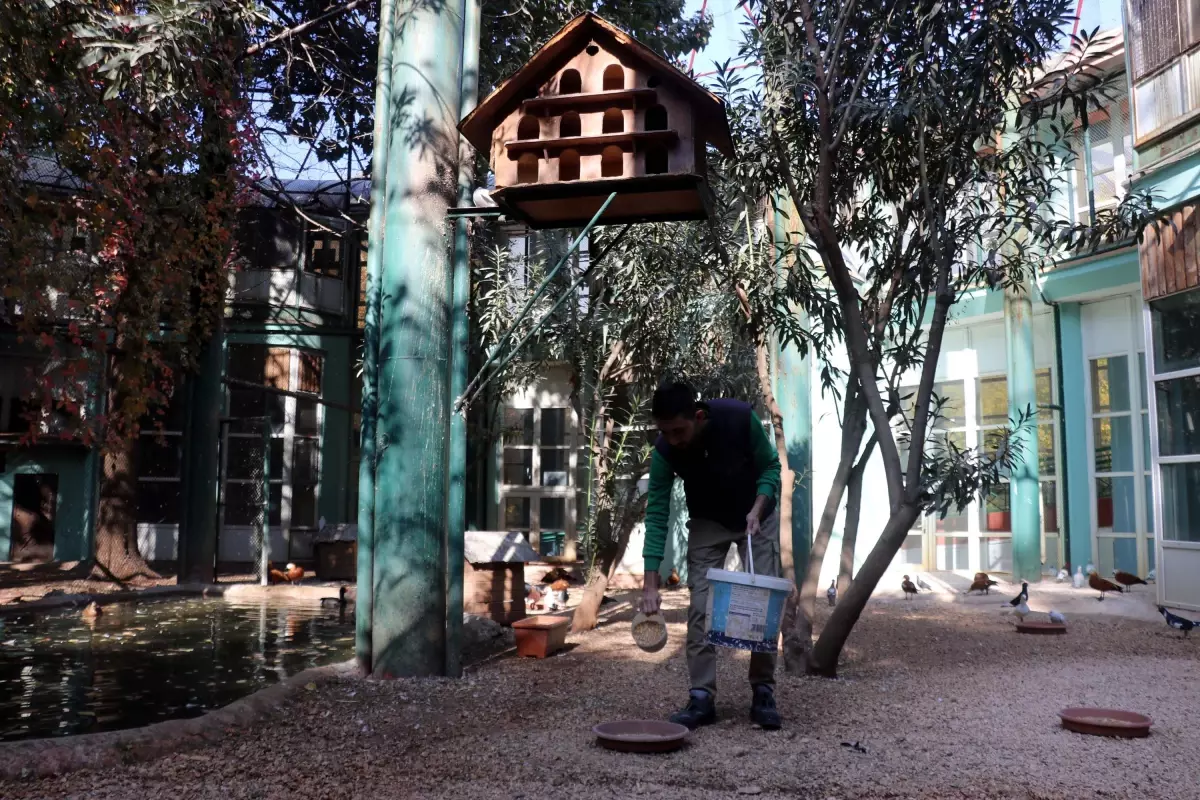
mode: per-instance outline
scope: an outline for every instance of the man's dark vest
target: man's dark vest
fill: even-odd
[[[750,434],[752,424],[760,424],[749,405],[734,399],[717,399],[703,403],[709,414],[707,423],[697,442],[687,449],[672,448],[660,434],[654,447],[683,481],[690,518],[715,521],[733,530],[744,530],[747,516],[757,497],[758,472],[754,464]],[[764,518],[773,511],[775,504],[772,500],[763,511]]]

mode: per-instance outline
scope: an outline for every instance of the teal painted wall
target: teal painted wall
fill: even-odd
[[[352,401],[352,381],[357,379],[354,375],[356,337],[350,332],[339,334],[318,334],[310,332],[273,330],[262,332],[236,331],[228,335],[228,344],[264,344],[275,347],[291,347],[323,352],[322,395],[324,400],[349,405]],[[349,463],[352,417],[349,411],[326,406],[324,412],[321,445],[321,478],[317,512],[329,523],[356,522],[356,509],[349,509],[350,470],[358,467]]]
[[[15,476],[19,474],[58,474],[58,497],[55,515],[55,536],[54,559],[58,561],[76,561],[88,558],[91,553],[95,495],[95,453],[81,448],[39,446],[40,447],[15,449],[6,451],[4,471],[0,473],[0,561],[8,560],[11,542],[12,501]]]
[[[1160,208],[1168,208],[1200,195],[1200,152],[1183,159],[1178,162],[1154,169],[1134,182],[1133,190],[1149,190],[1154,194],[1156,206]]]
[[[1064,407],[1060,417],[1064,426],[1066,452],[1063,456],[1068,472],[1063,490],[1065,498],[1065,520],[1070,532],[1070,545],[1066,556],[1072,567],[1092,561],[1091,543],[1092,526],[1090,502],[1091,490],[1088,475],[1089,454],[1087,440],[1088,411],[1085,391],[1086,383],[1081,304],[1077,303],[1063,303],[1060,307],[1060,332],[1062,351],[1062,382]]]

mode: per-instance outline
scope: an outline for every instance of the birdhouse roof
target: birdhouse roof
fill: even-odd
[[[500,531],[465,531],[464,552],[466,561],[473,564],[530,562],[538,560],[538,556],[521,533]]]
[[[696,114],[697,130],[724,155],[732,155],[733,149],[724,102],[654,51],[611,23],[591,12],[586,12],[571,20],[530,58],[524,66],[504,81],[460,123],[459,128],[465,138],[480,151],[487,152],[491,145],[490,138],[496,125],[526,98],[530,87],[541,87],[572,57],[593,40],[613,51],[641,63],[646,69],[688,97]]]

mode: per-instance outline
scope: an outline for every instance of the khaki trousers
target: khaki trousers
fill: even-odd
[[[688,558],[688,584],[690,592],[686,653],[692,689],[702,689],[716,696],[716,646],[705,642],[705,635],[709,582],[706,576],[710,568],[724,568],[730,544],[737,544],[742,565],[746,563],[746,538],[744,529],[736,531],[710,520],[694,519],[689,521]],[[762,521],[760,533],[752,538],[753,561],[756,574],[775,577],[780,575],[779,532],[778,512],[774,512]],[[776,653],[751,653],[748,678],[752,686],[762,684],[774,688]]]

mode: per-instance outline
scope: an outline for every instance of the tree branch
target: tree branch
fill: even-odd
[[[262,41],[250,46],[243,52],[243,56],[252,56],[280,41],[302,34],[323,23],[367,4],[368,0],[352,0],[342,5],[329,10],[312,19],[282,31]]]

